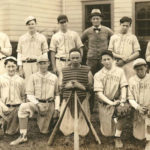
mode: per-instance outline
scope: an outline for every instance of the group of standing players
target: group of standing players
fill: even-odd
[[[12,51],[11,45],[8,38],[4,33],[0,33],[0,92],[0,135],[7,134],[12,135],[20,131],[20,136],[15,140],[10,143],[10,145],[17,145],[27,141],[27,131],[28,119],[32,117],[36,114],[37,119],[37,123],[41,133],[46,134],[49,132],[49,126],[52,120],[58,117],[63,112],[65,104],[71,93],[71,89],[75,89],[80,100],[83,108],[86,114],[89,118],[94,106],[95,99],[97,99],[98,103],[100,126],[101,133],[105,136],[114,136],[115,146],[119,148],[124,147],[121,138],[122,130],[127,121],[127,117],[119,118],[114,117],[115,109],[118,105],[124,106],[128,101],[134,109],[133,130],[133,134],[138,140],[146,139],[147,142],[145,150],[150,150],[150,123],[149,112],[150,100],[149,96],[150,86],[150,77],[146,70],[148,70],[146,61],[142,58],[138,58],[140,53],[140,46],[136,36],[130,33],[129,30],[132,23],[132,19],[125,16],[120,19],[120,29],[119,33],[114,34],[112,30],[102,25],[101,24],[103,16],[99,9],[93,9],[91,13],[90,20],[93,26],[88,28],[82,33],[81,37],[75,32],[68,29],[68,17],[65,15],[60,15],[57,19],[60,29],[52,37],[49,48],[45,36],[36,31],[37,21],[35,17],[30,16],[24,21],[29,31],[19,38],[17,52],[17,59],[11,55]],[[69,104],[63,118],[60,127],[61,132],[69,139],[74,131],[74,104],[73,99]],[[83,116],[79,109],[79,135],[82,137],[88,135],[89,129]],[[87,65],[82,65],[83,50],[83,46],[87,46]],[[145,58],[150,63],[150,44],[148,42]],[[48,72],[48,68],[51,61],[52,72]],[[50,62],[48,58],[48,51],[50,51]],[[88,45],[84,44],[88,41]]]

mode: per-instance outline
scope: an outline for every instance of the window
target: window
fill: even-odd
[[[150,36],[150,2],[139,2],[135,3],[135,32],[137,36]]]
[[[96,3],[92,2],[94,3],[90,2],[91,3],[86,2],[88,3],[83,3],[84,11],[83,9],[84,13],[84,17],[83,15],[84,21],[83,19],[84,23],[83,21],[84,26],[83,24],[83,29],[85,29],[93,25],[91,24],[90,19],[90,14],[92,10],[93,9],[97,8],[101,10],[103,17],[102,25],[104,25],[110,28],[112,27],[111,22],[111,3],[106,2],[104,3],[100,2],[102,3],[98,2]]]

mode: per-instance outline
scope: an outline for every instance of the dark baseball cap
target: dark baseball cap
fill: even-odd
[[[59,15],[57,18],[58,23],[68,22],[68,17],[66,15],[62,14],[63,15]]]

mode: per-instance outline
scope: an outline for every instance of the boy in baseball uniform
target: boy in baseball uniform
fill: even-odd
[[[100,71],[95,74],[94,79],[94,90],[96,95],[98,99],[99,104],[99,113],[100,125],[100,129],[103,135],[106,136],[115,136],[115,144],[117,148],[123,147],[123,144],[120,138],[122,132],[122,128],[124,124],[125,121],[124,117],[123,119],[118,119],[118,121],[116,121],[113,117],[115,109],[115,108],[117,105],[125,103],[126,102],[127,84],[128,86],[127,82],[123,69],[120,68],[114,65],[113,60],[113,55],[111,51],[106,50],[102,52],[101,57],[101,61],[104,66]]]
[[[135,74],[135,73],[132,67],[133,63],[134,60],[139,57],[140,50],[140,46],[136,36],[130,33],[129,32],[129,28],[130,28],[132,23],[132,19],[128,17],[125,16],[120,19],[120,32],[117,34],[115,34],[111,37],[108,50],[111,50],[113,53],[114,57],[116,60],[116,64],[124,69],[127,79],[128,79]]]
[[[11,55],[12,53],[12,47],[10,43],[10,41],[8,37],[5,33],[0,32],[0,69],[1,67],[0,71],[0,75],[5,73],[6,71],[4,66],[4,62],[6,57]]]
[[[37,24],[36,18],[32,16],[30,16],[26,18],[25,23],[28,29],[28,32],[21,36],[19,39],[17,51],[18,52],[17,59],[18,59],[19,71],[20,75],[25,77],[26,81],[28,81],[30,75],[38,71],[37,63],[36,62],[37,58],[41,55],[47,55],[48,50],[48,46],[47,41],[45,37],[45,36],[40,33],[38,33],[36,28]]]
[[[147,65],[145,60],[141,58],[139,58],[135,60],[133,64],[133,67],[136,73],[137,74],[132,77],[131,77],[129,81],[128,96],[129,101],[135,110],[134,114],[133,127],[133,133],[134,137],[140,140],[142,140],[146,138],[147,144],[145,148],[145,150],[149,150],[150,148],[150,119],[148,115],[150,114],[150,95],[149,97],[150,89],[150,75],[148,74],[147,73]]]
[[[21,103],[25,102],[25,85],[24,81],[21,77],[16,74],[17,66],[17,61],[15,57],[14,57],[11,56],[6,58],[4,64],[5,64],[6,72],[6,73],[0,76],[0,132],[2,135],[5,131],[5,133],[11,135],[17,133],[19,128],[19,122],[17,112],[18,114],[18,109]],[[6,129],[4,131],[4,125]]]
[[[51,59],[53,71],[54,72],[60,73],[64,67],[68,65],[70,63],[69,56],[69,52],[72,48],[76,48],[80,49],[81,53],[83,53],[83,49],[82,48],[83,44],[82,43],[79,34],[74,31],[68,29],[68,17],[65,15],[59,15],[57,19],[58,23],[60,27],[60,30],[52,36],[51,42],[50,43]]]
[[[44,56],[40,56],[37,61],[38,61],[39,72],[35,73],[30,76],[26,90],[27,98],[29,102],[21,104],[20,108],[18,113],[20,130],[20,134],[19,138],[9,144],[12,145],[17,145],[24,142],[27,142],[27,132],[28,118],[30,118],[37,112],[38,114],[37,119],[37,123],[39,127],[41,133],[46,134],[49,132],[49,126],[52,119],[52,117],[54,117],[58,116],[59,106],[60,100],[58,88],[58,81],[57,76],[49,72],[48,71],[49,62],[48,57]]]
[[[81,60],[82,58],[80,50],[79,50],[75,48],[71,50],[70,51],[70,59],[71,63],[70,66],[66,67],[62,70],[62,87],[63,99],[61,107],[61,113],[63,110],[67,100],[69,97],[72,89],[76,88],[76,91],[86,115],[90,118],[90,114],[89,103],[90,92],[93,86],[93,77],[89,67],[87,66],[81,65]],[[69,137],[74,131],[74,93],[70,101],[65,113],[62,121],[60,126],[60,130],[62,131],[64,135]],[[79,126],[79,130],[78,128],[79,135],[84,136],[85,136],[88,134],[89,130],[89,128],[87,124],[81,111],[79,109],[79,122],[78,120]],[[72,82],[74,82],[73,86],[72,83]]]

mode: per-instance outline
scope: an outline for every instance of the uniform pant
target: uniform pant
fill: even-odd
[[[140,114],[138,113],[140,112],[135,111],[134,114],[133,129],[133,133],[134,137],[140,140],[142,140],[146,138],[148,140],[150,140],[150,118],[146,117],[148,116],[144,116]]]
[[[67,66],[70,62],[71,61],[62,61],[58,59],[56,59],[56,68],[58,72],[61,72],[63,68]]]
[[[106,136],[114,136],[116,131],[116,129],[122,131],[122,129],[126,121],[125,117],[124,119],[119,119],[117,123],[114,122],[113,116],[115,107],[113,106],[108,105],[101,103],[99,103],[99,113],[100,125],[100,129],[103,135]]]
[[[60,130],[62,131],[65,136],[67,136],[73,133],[74,131],[74,119],[71,114],[70,109],[67,107],[66,111],[63,118],[60,126]],[[88,133],[89,132],[89,128],[83,115],[81,111],[79,112],[78,127],[78,131],[79,135],[84,136],[86,136]],[[89,103],[88,99],[84,99],[82,103],[82,106],[88,118],[90,119],[90,114]],[[61,114],[64,109],[65,103],[66,105],[66,100],[64,99],[62,103],[61,109],[60,112]]]
[[[42,116],[40,115],[39,110],[36,104],[35,104],[31,102],[29,102],[21,104],[19,109],[18,116],[20,118],[32,118],[36,112],[37,114],[37,123],[40,130],[40,132],[45,134],[49,132],[49,126],[51,122],[53,116],[54,110],[54,102],[46,103],[42,103],[44,104],[43,107],[47,107],[48,104],[49,106],[49,107],[46,115]]]
[[[36,73],[38,71],[38,67],[36,62],[32,63],[23,63],[23,68],[25,75],[25,80],[27,84],[29,78],[31,74]]]
[[[18,132],[19,128],[18,112],[19,107],[10,107],[8,111],[11,111],[6,115],[4,115],[3,110],[3,109],[0,105],[0,122],[3,126],[7,126],[6,127],[5,133],[11,135],[16,134]]]

